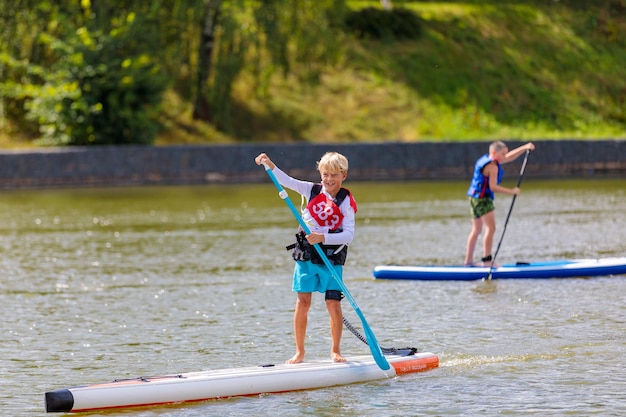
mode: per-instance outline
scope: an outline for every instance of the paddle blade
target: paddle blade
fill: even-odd
[[[369,343],[370,350],[378,366],[384,371],[389,370],[391,366],[390,365],[386,358],[385,358],[383,353],[378,344],[374,345],[373,343]]]
[[[377,365],[383,370],[389,370],[391,366],[385,357],[379,344],[372,330],[359,309],[355,309],[362,322],[364,332],[367,339],[368,345]]]

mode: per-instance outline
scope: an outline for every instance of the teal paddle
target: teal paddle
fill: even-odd
[[[362,322],[363,329],[367,339],[368,345],[377,364],[382,370],[386,370],[390,369],[390,365],[383,353],[373,332],[356,302],[341,279],[337,275],[335,270],[319,244],[315,244],[314,247],[326,266],[330,271],[333,277],[340,287],[345,297],[349,302]],[[299,212],[290,199],[287,193],[277,179],[267,164],[263,162],[266,172],[278,190],[280,196],[286,203],[307,236],[311,233],[310,229],[302,218]]]
[[[491,263],[488,274],[486,278],[487,280],[491,280],[492,276],[492,270],[502,242],[513,207],[516,200],[517,195],[513,195],[513,196],[509,210],[507,214],[502,233]],[[527,162],[529,156],[530,150],[526,150],[525,156],[521,167],[520,172],[517,183],[517,187],[519,188],[524,174]]]

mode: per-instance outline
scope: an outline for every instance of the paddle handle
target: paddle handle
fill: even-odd
[[[343,292],[345,297],[351,305],[360,319],[372,354],[377,364],[382,370],[386,370],[390,369],[390,365],[385,357],[377,340],[374,334],[357,304],[345,285],[338,276],[333,266],[327,257],[319,244],[315,244],[314,247],[320,257]],[[278,190],[280,198],[284,200],[294,216],[307,236],[311,233],[310,229],[303,219],[299,212],[292,202],[288,195],[266,162],[262,162],[268,175]]]
[[[285,201],[294,216],[305,233],[307,235],[311,233],[310,229],[304,221],[300,215],[297,209],[294,205],[289,197],[287,192],[282,186],[279,182],[267,163],[263,162],[266,172],[276,187],[279,191],[279,197]],[[318,248],[317,243],[314,247]],[[328,260],[323,257],[322,260]]]
[[[517,182],[517,188],[520,188],[521,184],[527,163],[530,150],[526,150],[525,156],[521,167],[519,176]],[[501,243],[513,208],[517,195],[517,194],[512,197],[511,205],[506,217],[502,235],[500,240],[500,244]],[[494,256],[494,261],[499,249],[500,245],[499,244]]]
[[[517,185],[518,189],[521,185],[521,183],[523,178],[527,163],[530,152],[530,151],[528,148],[525,153],[525,156],[522,165],[520,169],[520,173],[518,178]]]

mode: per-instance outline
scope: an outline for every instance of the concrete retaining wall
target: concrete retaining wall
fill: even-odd
[[[273,144],[157,147],[137,146],[76,147],[21,151],[0,151],[0,189],[64,187],[200,184],[217,183],[250,183],[267,181],[265,172],[252,161],[260,152],[266,152],[283,169],[295,177],[313,180],[318,178],[314,165],[324,152],[331,150],[340,152],[348,157],[350,164],[349,181],[436,179],[468,179],[477,158],[487,152],[489,142],[455,143],[387,143],[370,144]],[[526,176],[544,178],[606,176],[617,177],[626,175],[626,140],[583,141],[563,140],[559,141],[535,141],[536,149],[531,155],[526,170]],[[520,159],[506,168],[509,173],[519,169]],[[511,150],[524,142],[506,141]]]

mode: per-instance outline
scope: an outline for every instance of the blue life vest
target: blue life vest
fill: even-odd
[[[475,198],[480,198],[487,197],[494,199],[495,197],[493,192],[489,187],[489,178],[484,176],[483,171],[485,166],[495,161],[487,154],[478,159],[475,165],[472,181],[466,195]],[[497,162],[498,172],[497,185],[501,182],[504,172],[500,164]]]

